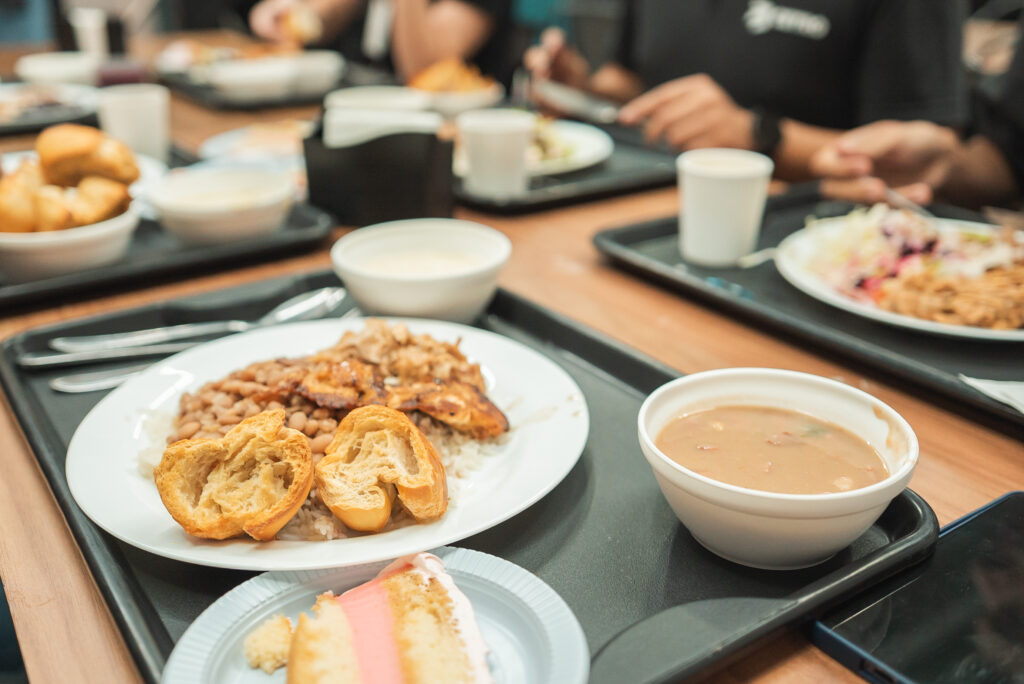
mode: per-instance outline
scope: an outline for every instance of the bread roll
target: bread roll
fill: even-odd
[[[248,418],[233,428],[222,438],[182,440],[168,446],[153,475],[161,498],[169,513],[192,536],[211,539],[224,539],[246,534],[259,541],[271,540],[295,514],[307,498],[312,482],[312,455],[308,440],[301,432],[284,426],[285,414],[283,409],[265,411]]]
[[[37,138],[36,147],[43,173],[48,183],[69,187],[76,186],[85,176],[101,176],[127,185],[138,179],[139,173],[132,151],[121,142],[109,138],[101,131],[95,128],[74,124],[62,124],[45,129]]]
[[[436,451],[428,439],[404,413],[384,406],[372,405],[355,409],[343,419],[325,455],[316,466],[314,474],[318,496],[329,509],[349,527],[355,530],[373,532],[380,530],[387,524],[395,496],[418,522],[428,522],[443,515],[447,507],[447,486],[444,468]]]

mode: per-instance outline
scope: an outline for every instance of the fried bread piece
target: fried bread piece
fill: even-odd
[[[44,176],[49,183],[69,187],[76,186],[85,176],[99,176],[128,185],[138,179],[139,171],[131,150],[124,144],[108,137],[101,131],[92,127],[73,124],[62,124],[45,129],[37,138],[36,148]]]
[[[87,176],[79,184],[74,198],[70,203],[70,211],[76,225],[87,225],[100,222],[122,214],[127,210],[131,200],[127,187],[122,183],[98,176]]]
[[[313,466],[311,448],[302,433],[284,426],[285,412],[281,409],[264,411],[242,421],[221,438],[182,440],[169,445],[154,472],[155,481],[164,505],[175,520],[192,536],[213,539],[227,539],[244,533],[259,541],[270,540],[297,512],[307,497],[313,481]]]
[[[395,496],[418,522],[427,522],[442,516],[447,508],[447,483],[444,468],[434,446],[403,412],[382,406],[372,405],[355,409],[343,419],[325,455],[316,466],[314,476],[319,497],[332,513],[354,530],[373,532],[383,529],[390,517]]]
[[[45,185],[37,190],[33,195],[36,225],[34,230],[41,231],[53,231],[66,229],[75,225],[75,219],[69,207],[69,202],[64,189],[53,185]]]
[[[38,162],[25,161],[15,171],[0,178],[0,232],[31,232],[37,229],[35,193],[44,185]]]

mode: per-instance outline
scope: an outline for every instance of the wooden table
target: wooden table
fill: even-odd
[[[678,201],[672,188],[514,218],[499,218],[461,209],[457,216],[482,222],[503,231],[514,243],[513,255],[501,278],[501,286],[576,319],[685,372],[732,366],[775,366],[837,378],[868,391],[891,405],[911,423],[921,440],[921,460],[910,486],[928,500],[943,524],[1011,490],[1024,488],[1024,444],[932,405],[926,392],[888,383],[884,377],[868,377],[723,316],[709,308],[647,284],[607,265],[591,245],[591,236],[601,228],[674,214]],[[0,413],[0,454],[5,468],[0,483],[0,570],[28,673],[33,682],[137,682],[140,677],[43,477],[8,408]],[[0,340],[38,325],[141,305],[166,299],[329,266],[326,246],[312,254],[167,285],[72,303],[54,302],[50,308],[0,319]],[[803,682],[858,679],[794,631],[776,638],[714,676],[716,681]],[[314,114],[310,108],[244,114],[213,112],[174,97],[171,122],[176,143],[193,150],[207,137],[248,122]],[[25,148],[31,137],[0,139],[0,151]],[[11,55],[0,53],[0,72],[9,70]]]

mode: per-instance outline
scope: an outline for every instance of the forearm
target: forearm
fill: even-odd
[[[814,177],[809,167],[811,158],[819,149],[837,139],[844,131],[814,126],[790,119],[783,119],[781,123],[782,139],[775,153],[775,176],[788,181],[799,181],[808,180]]]
[[[1018,185],[1006,158],[997,146],[984,136],[977,135],[962,143],[954,153],[952,167],[946,180],[938,189],[938,194],[945,200],[958,205],[975,208],[990,204],[1001,204],[1020,199],[1022,189]]]
[[[493,19],[484,11],[457,0],[439,0],[433,3],[428,0],[395,0],[392,32],[392,55],[396,70],[401,78],[407,79],[437,62],[449,58],[467,59],[476,53],[487,39],[494,25]]]
[[[316,13],[322,22],[323,30],[321,42],[327,42],[335,38],[357,18],[365,10],[366,0],[305,0],[307,5]]]

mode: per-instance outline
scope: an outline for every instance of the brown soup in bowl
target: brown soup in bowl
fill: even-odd
[[[681,415],[665,425],[655,439],[655,444],[662,453],[689,470],[725,483],[757,490],[793,494],[819,494],[863,488],[885,479],[889,474],[885,463],[877,451],[863,439],[841,427],[800,412],[764,406],[722,406]]]

